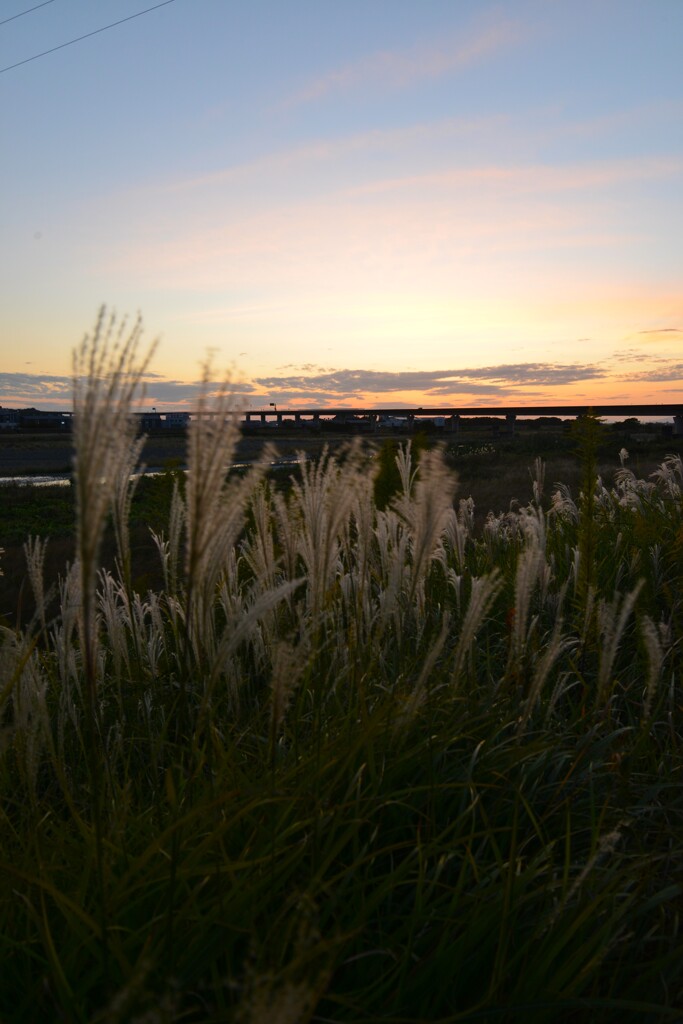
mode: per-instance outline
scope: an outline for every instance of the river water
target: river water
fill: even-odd
[[[0,487],[12,485],[40,487],[61,486],[66,487],[71,485],[71,473],[55,473],[53,474],[30,474],[0,477]],[[292,456],[278,459],[269,463],[270,469],[286,469],[306,462],[308,458]],[[145,476],[158,476],[164,474],[169,471],[161,468],[146,468],[142,474],[134,474]],[[253,460],[230,463],[229,469],[246,469],[255,464]],[[188,472],[184,468],[181,472]]]

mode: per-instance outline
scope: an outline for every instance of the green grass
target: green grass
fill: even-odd
[[[650,482],[622,471],[607,488],[590,476],[591,495],[541,487],[542,465],[534,466],[527,499],[475,526],[476,511],[436,449],[422,451],[417,472],[409,450],[371,463],[360,448],[304,466],[287,489],[272,486],[264,469],[225,475],[237,433],[225,415],[196,419],[189,439],[187,484],[168,476],[131,492],[127,411],[132,348],[109,359],[103,323],[85,355],[93,369],[77,399],[75,559],[52,603],[42,592],[42,547],[33,543],[26,550],[36,610],[29,622],[0,632],[1,755],[0,936],[0,1019],[11,1021],[302,1021],[679,1022],[683,999],[680,919],[683,906],[680,647],[683,582],[682,466],[673,456]],[[158,564],[147,586],[136,569],[137,519],[151,521]],[[589,574],[580,566],[588,534],[593,558]],[[385,490],[372,477],[378,466],[389,478]]]

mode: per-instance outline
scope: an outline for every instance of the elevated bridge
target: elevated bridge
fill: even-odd
[[[641,404],[469,406],[441,406],[407,407],[384,406],[279,408],[276,403],[270,403],[268,408],[252,409],[236,412],[246,429],[271,422],[281,425],[285,419],[301,426],[320,427],[322,421],[351,424],[364,422],[373,428],[384,422],[399,421],[408,430],[414,430],[421,420],[441,421],[440,426],[456,433],[463,418],[481,417],[502,419],[508,432],[513,432],[516,418],[575,418],[591,413],[599,417],[673,420],[673,433],[683,437],[683,403]],[[0,408],[0,426],[38,429],[57,426],[69,428],[73,410],[42,412],[38,410],[4,409]],[[199,411],[177,410],[151,411],[134,413],[142,431],[185,427],[192,418],[199,415]],[[215,416],[210,410],[202,415]]]
[[[461,418],[482,417],[503,419],[509,432],[513,432],[517,417],[537,417],[576,418],[591,413],[599,417],[626,418],[673,418],[674,434],[683,436],[683,403],[653,404],[480,406],[364,407],[277,408],[274,402],[269,409],[246,410],[243,414],[246,428],[255,423],[265,424],[273,419],[280,425],[286,417],[298,424],[308,423],[316,427],[322,419],[340,422],[365,420],[374,425],[384,420],[404,420],[408,429],[414,429],[419,420],[444,420],[444,427],[457,432]]]

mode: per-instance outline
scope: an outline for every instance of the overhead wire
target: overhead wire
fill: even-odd
[[[5,19],[0,22],[0,26],[32,12],[55,1],[53,0],[43,0],[43,2]]]
[[[53,47],[32,56],[0,69],[0,74],[13,69],[71,45],[146,14],[157,9],[175,2],[175,0],[163,0],[160,3],[114,22]],[[51,0],[46,0],[46,2],[51,2]]]

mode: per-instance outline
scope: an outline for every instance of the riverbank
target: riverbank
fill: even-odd
[[[47,434],[14,434],[0,437],[0,477],[67,474],[71,470],[73,450],[70,436]],[[300,451],[306,454],[319,452],[326,444],[333,450],[341,444],[348,442],[348,438],[340,435],[322,437],[316,436],[283,436],[273,437],[260,435],[251,437],[241,437],[236,447],[235,461],[253,462],[260,457],[266,445],[270,444],[281,458],[293,457]],[[187,439],[182,433],[166,437],[152,436],[147,438],[142,456],[142,463],[149,469],[162,469],[185,465]]]

